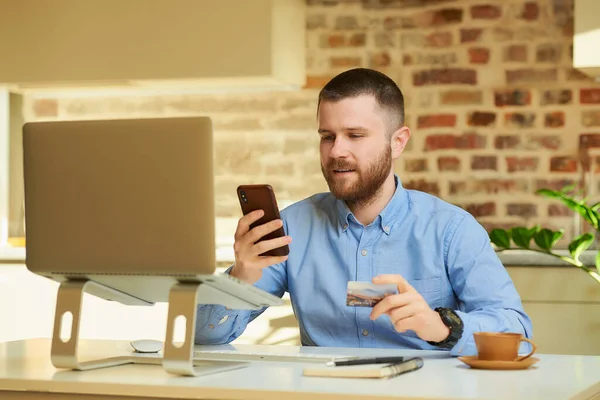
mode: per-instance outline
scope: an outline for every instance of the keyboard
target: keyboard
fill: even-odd
[[[274,350],[266,351],[255,351],[225,350],[196,350],[194,353],[194,359],[225,360],[248,361],[268,361],[291,362],[324,363],[331,361],[339,361],[359,358],[356,356],[349,356],[337,354],[322,354],[294,353]]]

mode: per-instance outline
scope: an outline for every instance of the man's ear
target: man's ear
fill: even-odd
[[[392,158],[395,159],[399,158],[407,144],[411,136],[411,132],[409,128],[405,126],[403,126],[392,134],[391,141]]]

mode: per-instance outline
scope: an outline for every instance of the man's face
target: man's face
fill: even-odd
[[[385,111],[381,110],[373,96],[367,95],[362,95],[357,97],[344,99],[336,102],[322,101],[319,107],[318,120],[321,139],[320,146],[321,169],[331,192],[336,198],[350,202],[362,203],[367,202],[377,196],[379,189],[392,172],[392,151],[388,131],[389,127]]]

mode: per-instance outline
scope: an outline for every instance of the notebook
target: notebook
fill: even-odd
[[[423,366],[423,359],[419,357],[415,357],[396,364],[377,364],[359,365],[335,367],[311,367],[303,369],[303,376],[320,377],[362,378],[389,378],[397,376],[407,372],[417,370]]]

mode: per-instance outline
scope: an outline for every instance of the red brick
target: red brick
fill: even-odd
[[[417,122],[417,127],[420,128],[445,127],[454,127],[456,124],[456,114],[437,114],[433,115],[427,115],[419,116]]]
[[[521,172],[528,171],[526,172],[536,171],[538,167],[539,163],[538,158],[534,157],[506,157],[507,170],[509,173],[516,172]]]
[[[327,35],[321,35],[321,47],[328,48],[334,48],[343,47],[347,46],[347,37],[343,34],[331,34]]]
[[[490,56],[490,51],[488,48],[478,47],[473,47],[475,48],[470,48],[468,51],[470,62],[472,64],[487,64],[489,60]]]
[[[600,134],[581,134],[580,137],[580,147],[584,149],[595,148],[599,148],[600,146]]]
[[[356,33],[351,35],[348,42],[350,47],[364,47],[366,43],[366,34],[364,33]]]
[[[492,112],[484,112],[476,111],[468,114],[468,126],[482,126],[486,127],[490,126],[494,126],[496,121],[496,114]]]
[[[351,34],[337,33],[335,34],[325,34],[321,35],[320,43],[320,47],[325,48],[337,48],[360,47],[364,47],[366,43],[366,33],[357,33]]]
[[[395,35],[391,32],[386,31],[384,32],[376,32],[374,37],[375,45],[378,48],[393,48],[395,45],[396,39],[396,35]]]
[[[558,150],[561,146],[562,140],[560,135],[532,135],[528,137],[526,149],[531,150],[536,150],[540,148],[550,150]]]
[[[600,126],[600,110],[588,110],[582,112],[582,124],[587,127],[595,127]]]
[[[497,156],[473,156],[471,162],[471,170],[497,170]]]
[[[477,105],[482,103],[483,99],[483,92],[480,90],[449,90],[444,92],[440,93],[440,103],[444,105]]]
[[[537,46],[536,53],[536,62],[544,62],[557,63],[560,61],[562,54],[562,49],[561,44],[551,43],[544,43],[546,44],[541,44]]]
[[[520,136],[512,135],[503,135],[495,137],[494,145],[496,149],[516,149],[520,147],[521,141]]]
[[[553,190],[562,190],[564,187],[573,185],[575,182],[569,179],[560,179],[556,180],[535,180],[535,186],[534,190],[544,189],[545,188]]]
[[[521,16],[521,18],[526,20],[529,21],[537,20],[538,18],[539,12],[539,8],[536,2],[528,2],[524,4],[523,9]]]
[[[362,63],[362,59],[360,57],[340,56],[330,57],[330,67],[335,68],[343,68],[360,67]]]
[[[506,62],[526,62],[528,58],[528,49],[527,45],[521,44],[515,44],[507,46],[504,50],[503,55],[503,60]]]
[[[509,70],[505,71],[506,76],[506,80],[508,84],[528,83],[548,83],[555,82],[558,77],[557,68],[552,68],[550,69],[525,69]]]
[[[531,128],[535,126],[536,115],[533,113],[505,113],[505,126],[512,128]]]
[[[510,203],[506,205],[506,214],[509,216],[517,216],[529,218],[537,216],[537,206],[533,204],[525,203]]]
[[[495,138],[495,148],[500,150],[503,149],[514,149],[537,150],[541,149],[556,150],[561,147],[561,137],[557,135],[529,135],[522,138],[523,135],[500,135]]]
[[[386,30],[409,29],[416,28],[415,21],[411,18],[403,16],[389,16],[384,18],[383,22],[383,26]]]
[[[327,26],[326,19],[326,15],[324,14],[315,14],[311,15],[308,15],[306,19],[306,26],[307,30],[312,30],[322,28],[326,28]]]
[[[585,89],[584,88],[580,89],[580,103],[583,104],[600,104],[600,88],[589,88]]]
[[[428,160],[423,158],[419,158],[421,159],[405,159],[405,171],[408,172],[424,172],[428,171]]]
[[[385,67],[390,65],[391,63],[391,59],[389,53],[386,51],[382,51],[384,52],[380,52],[373,54],[371,54],[370,59],[370,65],[372,68]]]
[[[569,208],[568,207],[561,204],[552,204],[548,205],[548,216],[555,217],[569,217],[573,216],[573,211]]]
[[[426,137],[425,142],[424,151],[432,151],[446,149],[458,149],[462,150],[473,149],[483,149],[486,145],[486,140],[485,136],[480,135],[473,133],[469,133],[461,135],[444,134],[436,135],[430,135]]]
[[[58,116],[58,101],[55,99],[36,99],[33,104],[33,110],[36,117],[54,117]]]
[[[451,156],[447,156],[445,157],[439,157],[438,160],[438,169],[440,172],[447,171],[452,171],[456,172],[460,171],[461,164],[460,160],[456,157]]]
[[[468,43],[475,42],[479,41],[481,37],[483,32],[483,28],[461,28],[460,33],[460,42],[463,43]]]
[[[544,126],[550,128],[563,127],[565,124],[565,116],[564,112],[560,111],[555,111],[557,112],[546,113],[545,115],[545,119]]]
[[[531,101],[531,93],[527,90],[516,90],[510,90],[496,91],[494,95],[495,105],[499,107],[508,106],[519,106],[530,105]]]
[[[487,5],[476,5],[471,7],[470,11],[472,19],[495,19],[499,18],[502,14],[502,10],[499,6]]]
[[[485,203],[480,203],[466,204],[463,208],[474,217],[494,216],[496,213],[496,204],[493,202],[487,202]]]
[[[435,32],[425,36],[425,40],[428,47],[447,47],[452,46],[453,42],[453,36],[451,32]]]
[[[529,191],[529,184],[527,179],[484,179],[476,180],[472,179],[467,181],[450,182],[449,189],[450,194],[457,195],[491,194],[506,193],[512,193],[516,192],[521,193],[525,193]]]
[[[541,94],[541,98],[540,103],[542,105],[558,105],[571,104],[572,100],[572,91],[569,89],[551,89],[549,90],[543,90]]]
[[[427,25],[432,26],[437,26],[449,24],[462,22],[463,16],[463,10],[460,8],[449,8],[447,9],[443,9],[432,11],[432,15],[431,22]]]
[[[570,156],[559,156],[550,158],[550,172],[577,172],[578,168],[578,159],[574,157]]]
[[[359,23],[357,17],[353,15],[342,15],[336,17],[335,28],[337,30],[351,30],[358,29],[359,27]]]
[[[423,191],[424,192],[439,196],[440,191],[439,186],[437,182],[426,181],[422,179],[418,180],[412,180],[405,183],[403,181],[403,187],[407,189]]]
[[[305,88],[309,89],[322,88],[332,79],[332,76],[312,76],[310,75],[306,77],[306,81],[304,87]]]
[[[439,84],[462,84],[477,85],[477,74],[475,70],[471,69],[449,68],[445,69],[434,69],[418,71],[413,73],[413,82],[414,86],[419,86]]]

